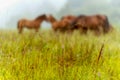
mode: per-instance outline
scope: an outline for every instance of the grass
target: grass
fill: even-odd
[[[33,32],[24,32],[24,33],[20,35],[16,32],[18,31],[7,30],[7,31],[4,30],[0,32],[0,80],[120,80],[120,67],[119,69],[120,63],[120,36],[119,38],[120,33],[119,30],[116,31],[108,34],[99,36],[99,37],[95,36],[91,33],[87,35],[80,35],[77,31],[72,34],[55,34],[51,31],[40,31],[40,32],[36,34]]]

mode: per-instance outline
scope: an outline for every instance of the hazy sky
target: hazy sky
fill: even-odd
[[[2,26],[3,28],[6,27],[7,23],[9,23],[9,22],[13,16],[23,16],[24,18],[23,13],[24,11],[25,13],[26,9],[29,11],[30,11],[32,10],[31,15],[33,12],[34,17],[35,15],[38,16],[36,11],[40,10],[40,8],[43,13],[44,13],[45,9],[44,11],[44,7],[45,7],[49,4],[52,5],[53,8],[57,11],[59,11],[67,1],[68,0],[0,0],[0,23],[1,21],[0,25],[0,29]],[[46,4],[47,1],[47,5]],[[40,7],[41,5],[41,9]],[[34,14],[35,13],[37,14]]]
[[[16,5],[14,4],[19,4],[21,2],[34,3],[39,3],[39,4],[43,2],[45,0],[0,0],[0,12],[5,9],[8,9],[10,7]],[[67,0],[49,0],[50,3],[54,5],[53,6],[57,7],[55,8],[58,9],[56,8],[61,8]]]

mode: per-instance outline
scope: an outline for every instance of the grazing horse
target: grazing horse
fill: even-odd
[[[85,33],[89,30],[93,30],[97,33],[96,34],[100,33],[101,29],[102,29],[103,32],[106,33],[109,31],[110,27],[110,26],[107,16],[103,15],[101,15],[97,14],[97,15],[88,16],[84,15],[81,15],[76,18],[72,23],[72,28],[74,29],[75,28],[79,29],[83,32]]]
[[[47,18],[45,14],[42,15],[38,16],[36,19],[32,20],[23,19],[19,20],[17,25],[19,25],[17,27],[19,31],[19,33],[22,33],[24,27],[30,29],[35,29],[37,33],[40,27],[42,22],[45,20],[47,21]]]
[[[50,15],[46,18],[48,18],[48,20],[52,25],[52,29],[55,31],[65,32],[67,30],[68,22],[64,20],[58,21],[51,15]]]

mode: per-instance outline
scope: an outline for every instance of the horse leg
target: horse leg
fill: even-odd
[[[68,34],[72,34],[73,32],[73,30],[69,29],[67,31]]]
[[[100,29],[99,28],[95,28],[97,29],[94,29],[95,33],[95,35],[99,36],[101,33]]]
[[[104,34],[108,33],[110,29],[110,26],[102,25],[103,31]]]
[[[39,30],[39,28],[36,28],[35,31],[38,32]]]
[[[80,29],[82,34],[87,34],[88,29],[86,28],[88,27],[83,27],[81,28]]]
[[[20,34],[21,32],[22,34],[23,29],[24,28],[20,27],[18,29]]]

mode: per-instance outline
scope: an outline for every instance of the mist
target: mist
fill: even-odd
[[[61,10],[61,9],[65,4],[68,1],[66,0],[58,0],[60,1],[51,0],[47,1],[49,0],[33,0],[35,1],[31,0],[3,0],[5,1],[0,1],[0,28],[16,28],[17,22],[19,19],[24,18],[32,20],[33,19],[42,14],[52,14],[56,15],[57,12]]]
[[[32,20],[33,19],[42,14],[53,14],[56,18],[60,19],[59,18],[65,15],[71,14],[74,15],[86,14],[87,15],[100,14],[104,14],[108,16],[109,20],[112,24],[120,24],[120,9],[119,11],[120,4],[119,6],[120,2],[119,0],[113,1],[115,0],[33,0],[35,1],[31,0],[0,0],[0,28],[16,28],[18,20],[24,18]],[[46,21],[45,23],[44,21],[42,25],[45,27],[44,22],[46,25]]]

